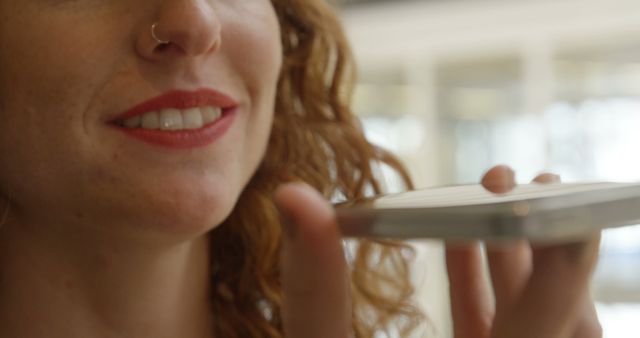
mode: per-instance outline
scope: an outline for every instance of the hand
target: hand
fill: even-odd
[[[351,331],[351,317],[350,286],[348,278],[348,272],[339,231],[332,206],[318,193],[309,186],[297,183],[283,185],[275,192],[275,200],[285,220],[285,230],[281,262],[284,299],[283,304],[283,317],[285,337],[292,338],[347,338]]]
[[[483,268],[479,244],[448,244],[446,253],[447,269],[450,282],[450,294],[455,338],[598,338],[603,336],[589,293],[589,281],[597,261],[599,245],[599,233],[578,242],[540,246],[535,246],[525,241],[488,245],[487,255],[493,294]],[[514,173],[509,167],[499,166],[490,170],[482,179],[483,186],[492,192],[499,193],[507,192],[515,186]],[[550,183],[559,181],[559,177],[550,173],[537,176],[535,182]]]

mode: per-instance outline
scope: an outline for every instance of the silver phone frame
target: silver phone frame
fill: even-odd
[[[583,238],[603,229],[636,224],[640,224],[640,185],[632,184],[601,190],[587,191],[560,196],[478,205],[420,208],[381,208],[362,206],[343,207],[336,210],[337,220],[344,237],[351,237],[412,239],[429,238],[456,241],[480,240],[491,241],[525,239],[535,242],[545,242],[568,241]]]

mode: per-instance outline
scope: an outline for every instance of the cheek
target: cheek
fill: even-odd
[[[247,150],[252,156],[251,170],[256,168],[258,160],[262,159],[266,150],[273,119],[277,85],[282,65],[282,51],[279,24],[273,8],[263,9],[251,14],[251,19],[228,23],[223,38],[223,45],[229,55],[229,59],[237,73],[250,98],[251,106],[245,141]]]
[[[66,171],[79,159],[79,154],[88,154],[92,145],[86,134],[85,126],[86,108],[96,86],[95,81],[96,72],[83,67],[82,55],[68,53],[64,51],[50,52],[46,42],[35,42],[34,45],[42,46],[43,50],[37,51],[30,47],[4,40],[13,52],[10,57],[0,52],[0,150],[3,179],[6,170],[12,170],[15,175],[37,179],[37,184],[47,186],[56,184],[52,178],[58,173]]]
[[[247,85],[251,85],[252,93],[260,91],[274,93],[282,64],[282,50],[279,23],[276,15],[271,5],[265,2],[263,5],[250,8],[241,16],[237,15],[236,21],[230,21],[226,23],[223,39],[223,43],[231,55],[234,68],[239,70]]]
[[[68,29],[70,25],[61,14],[51,13],[42,14],[35,10],[18,16],[5,18],[0,13],[0,40],[2,44],[0,51],[0,116],[3,120],[2,145],[21,148],[31,153],[34,159],[39,155],[54,157],[52,164],[59,162],[59,158],[64,155],[65,149],[74,148],[86,143],[84,139],[86,135],[85,122],[87,109],[108,73],[104,51],[98,48],[93,34],[94,27],[84,25],[82,29]]]
[[[63,203],[61,196],[72,194],[79,195],[80,181],[95,154],[93,150],[99,145],[87,132],[87,113],[92,100],[101,88],[109,71],[105,53],[95,44],[96,38],[88,33],[94,31],[92,26],[83,26],[83,29],[70,30],[62,17],[42,14],[36,11],[13,17],[0,14],[0,134],[0,191],[15,200],[18,205],[41,208],[55,200]],[[25,1],[26,5],[37,2]]]
[[[83,88],[91,88],[90,78],[102,67],[96,67],[102,54],[97,48],[96,40],[89,32],[95,32],[94,27],[82,23],[82,29],[72,29],[75,23],[69,23],[69,18],[56,12],[50,13],[45,10],[39,10],[35,4],[26,5],[21,15],[4,16],[0,13],[0,40],[2,44],[0,51],[0,94],[2,98],[15,100],[25,96],[32,103],[46,102],[48,110],[53,110],[62,105],[68,106],[68,102],[76,101],[86,96],[82,94]],[[36,107],[41,110],[46,107]],[[63,101],[70,98],[74,100]]]

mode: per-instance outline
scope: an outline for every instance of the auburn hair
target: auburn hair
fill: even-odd
[[[215,315],[215,331],[218,337],[235,338],[280,338],[284,336],[281,313],[282,295],[279,260],[282,233],[279,215],[271,195],[280,184],[293,180],[304,181],[329,198],[338,197],[349,200],[382,193],[384,188],[376,174],[376,167],[384,164],[394,169],[403,179],[408,189],[413,188],[410,179],[400,162],[388,152],[368,142],[358,121],[350,107],[355,71],[352,55],[341,26],[334,11],[325,0],[271,0],[280,21],[283,51],[283,65],[278,87],[272,132],[264,160],[241,195],[235,209],[227,220],[210,234],[211,243],[213,292],[211,301]],[[401,242],[358,240],[348,245],[353,303],[353,338],[369,338],[379,334],[406,336],[417,328],[424,317],[411,298],[414,292],[410,279],[411,247]]]

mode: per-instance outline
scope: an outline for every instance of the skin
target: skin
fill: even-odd
[[[451,288],[452,313],[454,321],[455,338],[488,337],[532,337],[597,338],[603,335],[589,291],[589,281],[597,262],[600,234],[594,234],[583,241],[549,246],[535,246],[523,241],[487,246],[487,258],[490,278],[485,277],[479,244],[449,245],[446,254],[448,271]],[[507,166],[497,166],[488,171],[482,179],[482,184],[490,191],[497,193],[507,192],[515,187],[515,173]],[[560,182],[560,176],[544,172],[533,179],[534,183],[549,184]]]
[[[602,334],[588,290],[590,278],[597,260],[599,233],[582,241],[539,247],[526,242],[518,242],[488,247],[489,276],[485,275],[479,246],[474,243],[456,243],[447,246],[447,263],[455,338],[540,338],[599,338]],[[289,222],[289,229],[283,252],[283,278],[285,282],[285,331],[287,337],[321,338],[326,337],[349,337],[350,304],[348,286],[345,282],[347,270],[342,249],[338,244],[340,238],[332,208],[319,194],[303,184],[291,184],[280,188],[275,197]],[[496,166],[486,173],[482,180],[483,187],[498,194],[515,188],[514,172],[506,166]],[[555,174],[544,174],[536,177],[535,182],[552,182],[559,179]],[[298,311],[303,308],[316,310]]]
[[[276,18],[267,0],[151,0],[147,1],[45,0],[0,0],[0,194],[11,203],[11,212],[0,232],[0,338],[61,337],[174,337],[194,338],[213,337],[210,327],[208,268],[209,262],[206,233],[227,216],[264,153],[272,115],[281,52]],[[512,290],[498,297],[498,314],[484,308],[488,293],[476,283],[481,277],[473,248],[463,250],[449,262],[452,291],[453,306],[457,338],[478,337],[483,331],[495,337],[523,337],[523,332],[546,337],[570,337],[591,325],[585,291],[597,251],[596,239],[534,250],[534,256],[512,282],[502,273],[493,273],[494,285],[507,285],[495,291]],[[306,185],[292,184],[281,187],[274,196],[288,223],[282,254],[285,332],[291,338],[348,337],[350,329],[351,308],[347,267],[333,210],[327,201]],[[132,106],[171,88],[196,89],[205,85],[232,94],[241,104],[239,118],[226,136],[208,148],[186,152],[171,152],[133,141],[106,127],[105,121]],[[157,49],[148,29],[157,20],[159,37],[173,41],[170,47]],[[555,307],[564,311],[561,317],[536,316]],[[501,268],[521,268],[521,261],[504,262]]]
[[[278,20],[269,0],[153,0],[149,1],[45,0],[0,0],[0,195],[11,202],[11,212],[0,232],[0,337],[211,337],[209,303],[209,247],[205,234],[225,219],[264,155],[270,129],[282,54]],[[232,96],[240,105],[232,129],[210,146],[187,151],[167,149],[137,141],[108,126],[107,121],[141,102],[173,89],[192,90],[211,87]],[[173,43],[161,49],[151,36],[150,26],[158,21],[157,35]]]

